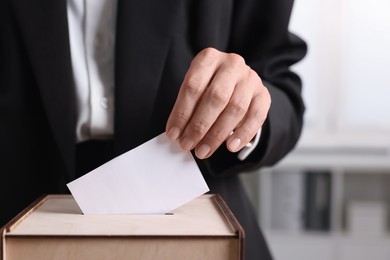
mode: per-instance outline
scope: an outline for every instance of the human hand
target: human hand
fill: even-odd
[[[227,149],[232,152],[237,152],[253,139],[264,122],[266,118],[271,102],[270,94],[255,71],[249,67],[240,55],[221,52],[212,48],[206,48],[197,54],[190,65],[180,89],[177,99],[167,122],[166,129],[167,136],[172,140],[178,141],[183,150],[190,150],[195,149],[195,155],[200,159],[209,158],[221,144],[226,141]]]

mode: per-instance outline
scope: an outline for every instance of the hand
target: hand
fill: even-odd
[[[224,53],[212,48],[206,48],[196,55],[189,68],[182,84],[175,104],[167,122],[166,131],[169,138],[178,141],[183,150],[190,150],[195,149],[196,156],[201,159],[210,157],[221,144],[226,141],[227,147],[231,152],[237,152],[253,139],[265,120],[271,103],[271,99],[268,91],[255,71],[247,65],[242,57],[236,54]]]

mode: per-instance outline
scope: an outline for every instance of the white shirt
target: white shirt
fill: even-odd
[[[89,139],[105,139],[113,136],[114,114],[114,55],[117,0],[67,0],[67,7],[68,21],[72,64],[76,89],[77,119],[76,130],[77,142],[81,142]]]
[[[71,54],[72,64],[76,90],[77,118],[76,130],[77,142],[81,142],[90,139],[106,139],[114,136],[114,56],[117,0],[67,0],[67,9]],[[261,132],[261,128],[254,140],[241,150],[237,157],[243,161],[252,152],[259,142]]]

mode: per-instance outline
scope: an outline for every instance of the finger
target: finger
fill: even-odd
[[[178,96],[167,122],[166,129],[167,134],[170,139],[176,140],[181,136],[182,132],[185,128],[194,112],[198,102],[204,91],[209,84],[214,75],[215,70],[219,65],[219,60],[220,52],[214,49],[209,48],[200,52],[193,60],[187,72],[179,91]]]
[[[228,104],[209,131],[207,133],[196,148],[195,153],[198,158],[203,159],[207,158],[213,154],[222,143],[224,143],[231,133],[244,118],[248,110],[252,98],[253,92],[253,88],[241,81],[236,87],[232,96]]]
[[[248,112],[241,125],[237,128],[235,130],[232,136],[230,136],[227,142],[227,148],[232,152],[236,152],[240,150],[248,143],[252,140],[257,133],[260,128],[263,124],[266,118],[271,102],[270,96],[268,90],[264,87],[260,94],[256,95],[252,100]]]
[[[198,103],[198,105],[191,119],[184,130],[181,141],[180,142],[183,149],[191,149],[198,145],[198,144],[213,126],[221,114],[226,108],[230,100],[236,84],[239,80],[242,74],[242,67],[246,66],[242,59],[238,59],[233,55],[228,58],[228,61],[223,62],[217,71],[212,81]]]

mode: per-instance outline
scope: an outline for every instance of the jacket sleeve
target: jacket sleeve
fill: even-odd
[[[301,79],[290,70],[290,66],[302,59],[306,52],[306,44],[298,37],[289,32],[288,27],[293,4],[293,0],[237,0],[234,7],[228,51],[237,53],[243,56],[250,67],[257,72],[270,92],[272,103],[265,123],[264,123],[260,142],[254,151],[244,161],[240,161],[235,153],[229,152],[223,144],[213,156],[206,160],[198,161],[199,166],[215,177],[230,175],[264,166],[271,166],[277,162],[293,149],[299,138],[302,129],[304,108],[301,93]]]

